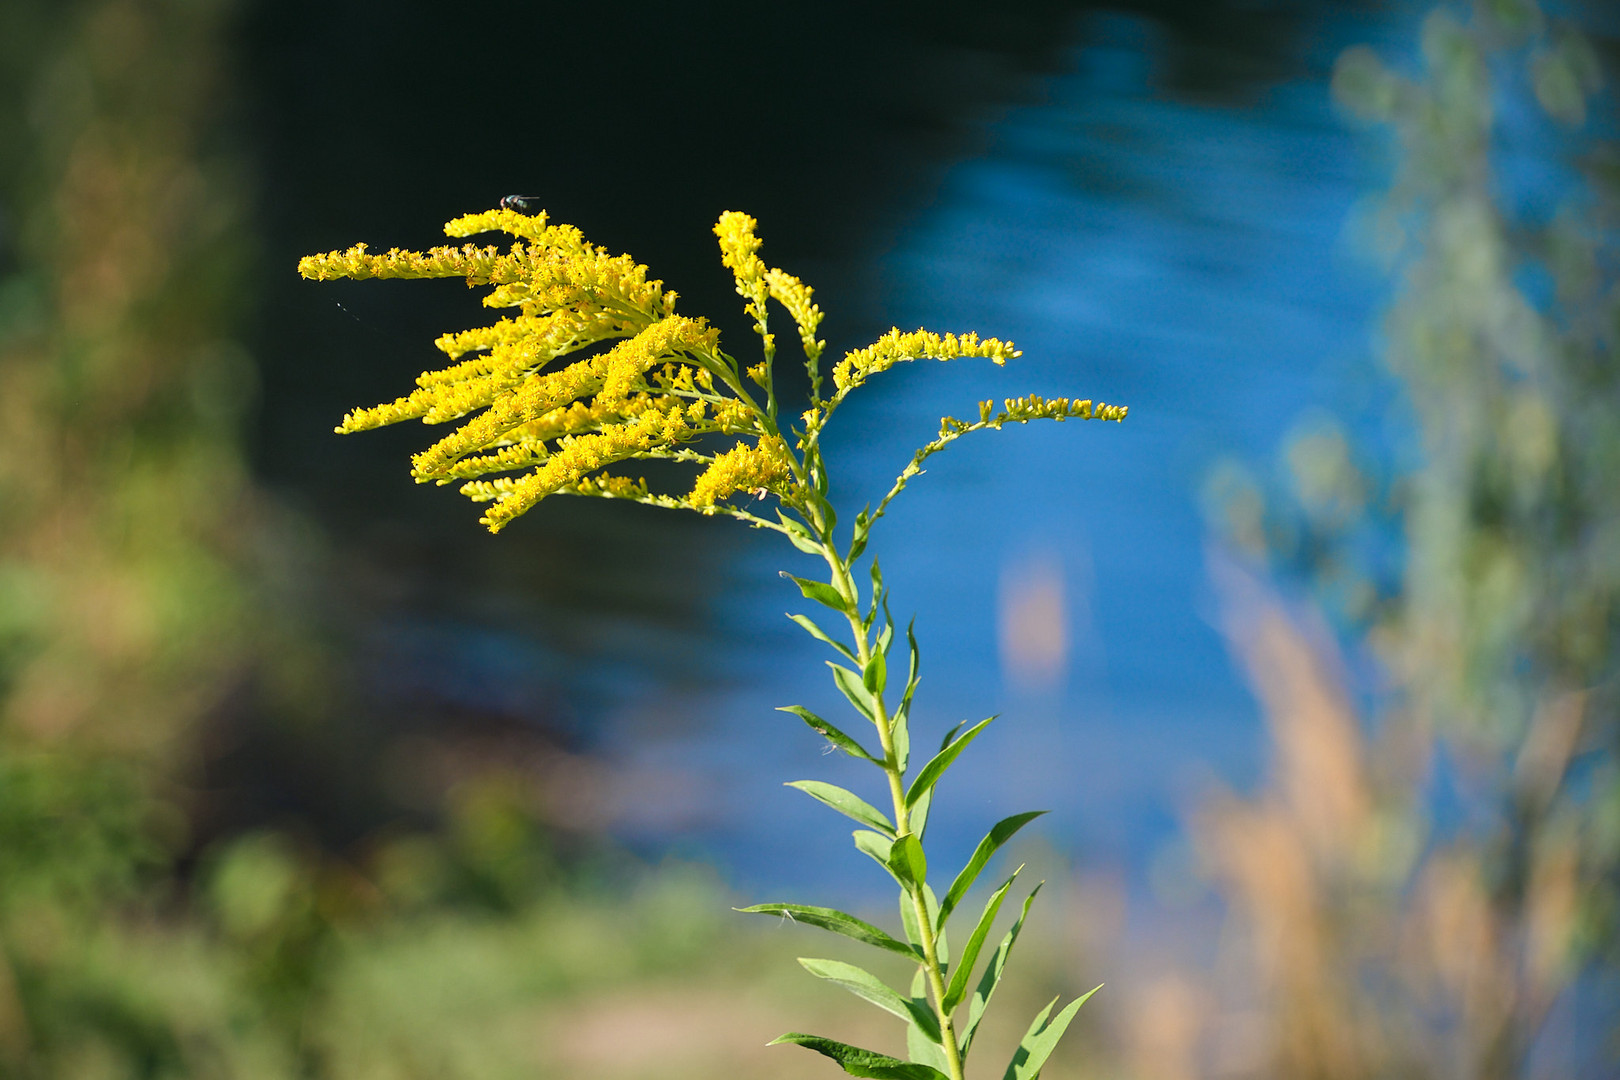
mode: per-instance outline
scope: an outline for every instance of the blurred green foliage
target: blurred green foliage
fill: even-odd
[[[1335,94],[1352,115],[1391,134],[1395,167],[1391,187],[1360,216],[1359,237],[1396,285],[1380,341],[1400,398],[1357,438],[1332,421],[1313,421],[1286,450],[1287,494],[1273,498],[1231,471],[1215,484],[1230,540],[1275,570],[1305,578],[1381,671],[1368,754],[1385,826],[1420,839],[1392,847],[1364,838],[1388,858],[1324,886],[1335,897],[1324,931],[1343,957],[1380,955],[1383,966],[1341,971],[1334,994],[1360,1066],[1314,1058],[1328,1043],[1302,1031],[1281,1035],[1297,1074],[1526,1076],[1550,1015],[1585,978],[1588,993],[1616,973],[1620,900],[1620,471],[1620,165],[1599,53],[1575,25],[1548,17],[1531,0],[1490,0],[1466,12],[1442,6],[1422,23],[1420,73],[1403,74],[1365,47],[1349,50],[1336,66]],[[1404,910],[1430,930],[1377,944]]]
[[[209,726],[245,707],[281,713],[314,744],[341,703],[319,641],[277,591],[298,537],[246,471],[240,429],[255,392],[254,366],[235,336],[251,286],[250,188],[226,74],[237,6],[228,0],[18,0],[0,6],[0,1076],[24,1078],[289,1077],[493,1077],[543,1074],[553,1057],[539,1022],[562,1001],[659,978],[710,953],[725,905],[711,880],[679,869],[645,874],[621,857],[562,858],[521,784],[490,769],[451,782],[441,817],[373,836],[342,855],[300,835],[210,823]],[[700,965],[711,980],[748,961],[746,947]]]

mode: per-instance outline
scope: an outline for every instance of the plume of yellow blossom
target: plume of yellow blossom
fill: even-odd
[[[979,339],[976,333],[940,335],[924,330],[904,334],[895,327],[872,345],[849,353],[834,367],[833,380],[840,397],[861,384],[870,376],[887,370],[900,362],[929,358],[945,361],[961,357],[986,357],[999,366],[1022,354],[1010,344],[994,338]]]
[[[731,449],[716,456],[708,469],[697,478],[688,500],[696,508],[711,508],[720,500],[739,490],[754,491],[762,490],[781,493],[792,478],[792,460],[785,442],[779,437],[762,437],[754,447],[739,443]]]
[[[514,238],[508,250],[470,244],[374,254],[363,244],[301,259],[299,273],[314,280],[455,277],[489,288],[484,305],[520,309],[490,325],[443,334],[434,343],[451,363],[418,376],[414,390],[390,403],[350,411],[337,430],[349,433],[407,420],[460,425],[412,458],[412,475],[418,482],[459,483],[465,496],[488,505],[481,521],[496,532],[544,498],[559,493],[631,499],[659,506],[727,513],[801,538],[810,535],[755,516],[743,505],[723,503],[739,492],[770,494],[809,524],[832,519],[818,439],[835,405],[870,376],[905,360],[977,356],[1002,364],[1019,352],[995,338],[893,330],[871,346],[848,353],[833,369],[834,398],[821,399],[821,312],[804,282],[761,261],[755,219],[731,210],[714,226],[723,259],[762,337],[764,360],[746,368],[719,349],[719,333],[703,320],[675,314],[675,296],[634,260],[587,243],[578,229],[505,207],[452,219],[444,231],[456,239],[499,230]],[[811,402],[793,450],[777,426],[772,376],[774,345],[766,320],[768,299],[782,304],[798,328],[811,380]],[[945,417],[938,439],[921,449],[869,520],[875,520],[925,458],[969,431],[1036,419],[1122,419],[1126,410],[1085,400],[1010,398],[999,415],[983,402],[977,424]],[[644,482],[599,471],[631,458],[664,458],[703,465],[688,494],[653,494]],[[756,403],[744,386],[745,377],[765,389],[765,404]],[[717,447],[702,440],[728,437],[736,441]]]

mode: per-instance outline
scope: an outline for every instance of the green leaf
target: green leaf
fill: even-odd
[[[947,1080],[946,1074],[926,1065],[910,1063],[871,1051],[858,1048],[830,1039],[799,1033],[788,1033],[777,1038],[767,1045],[788,1044],[804,1046],[835,1060],[848,1075],[875,1080]]]
[[[1058,998],[1054,999],[1037,1017],[1020,1043],[1004,1076],[1004,1080],[1035,1080],[1081,1006],[1100,989],[1101,985],[1072,1002],[1060,1013],[1048,1022],[1046,1018]]]
[[[909,717],[912,699],[918,684],[919,653],[913,630],[914,620],[908,627],[907,635],[910,651],[909,655],[907,684],[900,704],[891,718],[891,737],[899,770],[903,776],[908,766],[909,758]]]
[[[980,950],[1007,893],[1021,871],[1021,866],[988,900],[979,920],[962,952],[961,958],[953,970],[944,1001],[944,1009],[947,1014],[954,1012],[963,999],[972,970],[977,961]]]
[[[848,555],[848,562],[853,563],[864,551],[867,545],[872,520],[869,513],[870,504],[857,514],[854,525],[851,544]]]
[[[916,1024],[907,1024],[907,1053],[913,1062],[944,1071],[949,1068],[942,1041],[931,1037]],[[932,1013],[925,991],[919,984],[922,980],[922,971],[920,967],[912,987],[912,1001]],[[938,1023],[936,1017],[932,1029],[937,1031]]]
[[[824,555],[824,548],[804,524],[786,516],[779,508],[776,513],[784,528],[789,541],[802,552],[814,555]]]
[[[894,827],[880,811],[849,791],[831,784],[812,780],[789,782],[785,785],[796,788],[861,824],[890,837],[894,836]]]
[[[909,658],[907,688],[906,696],[908,700],[919,679],[920,654],[914,632],[914,617],[908,625],[907,633],[909,648]]]
[[[907,791],[905,800],[908,807],[915,803],[922,794],[931,788],[956,759],[987,725],[997,717],[992,716],[971,728],[939,752],[920,772]]]
[[[838,688],[857,710],[863,714],[867,719],[875,721],[876,714],[873,700],[859,676],[854,672],[828,660],[828,665],[833,671],[834,680]]]
[[[996,823],[977,847],[967,864],[954,880],[941,904],[940,920],[942,925],[973,884],[980,872],[994,853],[1024,825],[1048,811],[1032,811],[1011,816]]]
[[[906,833],[896,838],[891,853],[888,865],[897,878],[904,884],[922,885],[926,880],[926,859],[921,843],[914,833]]]
[[[908,822],[912,831],[917,834],[919,838],[925,837],[929,813],[933,796],[933,790],[929,789],[908,812]]]
[[[875,976],[858,966],[834,960],[806,958],[799,958],[799,963],[813,975],[841,986],[855,995],[876,1005],[908,1023],[920,1026],[924,1034],[936,1043],[940,1041],[938,1021],[925,1002],[921,1004],[896,992]]]
[[[810,727],[848,754],[881,765],[880,759],[872,756],[855,740],[830,723],[800,706],[779,707],[777,711],[784,711],[798,716]]]
[[[858,830],[853,833],[855,847],[876,861],[893,877],[893,872],[888,866],[893,844],[892,839],[868,830]]]
[[[865,688],[873,695],[880,695],[886,687],[886,662],[883,650],[879,648],[874,650],[862,674],[862,682]]]
[[[908,767],[910,742],[909,737],[909,699],[905,699],[890,718],[891,743],[894,749],[897,768],[902,777]]]
[[[740,912],[777,915],[828,930],[904,956],[913,961],[921,960],[921,953],[913,947],[895,939],[880,929],[846,913],[833,909],[790,903],[769,903],[734,909]]]
[[[960,1040],[961,1054],[964,1060],[971,1048],[976,1031],[990,1000],[998,986],[1011,952],[1035,898],[1044,882],[1035,887],[1024,902],[1018,920],[1003,938],[984,971],[969,1003],[968,1020]]]
[[[863,621],[869,628],[875,621],[877,612],[884,596],[882,575],[878,559],[875,555],[871,565],[871,585],[870,608]]]
[[[941,741],[940,748],[941,751],[948,748],[967,721],[964,719],[947,732]]]
[[[795,576],[783,570],[780,575],[791,580],[798,586],[805,597],[816,601],[842,614],[849,614],[850,609],[843,597],[829,584]]]
[[[856,662],[856,655],[848,646],[831,637],[809,618],[801,614],[789,614],[788,617],[818,640],[832,647],[852,662]]]
[[[907,1051],[911,1061],[942,1070],[948,1070],[949,1066],[943,1047],[942,1038],[932,1038],[915,1024],[907,1024]],[[925,968],[919,965],[916,969],[910,987],[911,999],[920,1006],[933,1012],[927,996]],[[937,1017],[931,1030],[938,1032]]]

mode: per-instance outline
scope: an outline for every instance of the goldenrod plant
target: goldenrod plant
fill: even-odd
[[[908,626],[905,680],[895,703],[889,669],[897,635],[877,558],[871,558],[865,596],[855,573],[875,523],[929,457],[967,433],[1040,419],[1124,419],[1127,409],[1086,400],[1032,397],[980,403],[975,420],[943,419],[937,437],[919,448],[875,507],[863,508],[841,540],[820,438],[837,407],[868,380],[902,361],[980,357],[999,365],[1020,353],[994,337],[894,331],[832,364],[830,389],[823,379],[820,310],[802,281],[761,261],[753,217],[727,211],[713,230],[760,339],[762,359],[747,366],[720,347],[719,333],[703,319],[676,314],[676,296],[627,255],[614,256],[513,197],[494,210],[455,218],[444,229],[453,238],[501,230],[515,238],[508,250],[471,244],[373,254],[362,245],[301,260],[299,270],[307,279],[464,277],[470,286],[489,286],[483,304],[516,312],[486,327],[446,334],[436,341],[450,365],[418,376],[416,389],[391,403],[349,413],[337,431],[350,433],[410,419],[460,425],[412,459],[416,481],[451,484],[486,507],[481,522],[496,533],[547,496],[567,493],[731,516],[781,534],[795,547],[826,562],[827,580],[788,575],[804,596],[841,617],[850,636],[843,640],[804,613],[789,617],[838,656],[829,662],[836,687],[875,734],[877,749],[801,706],[785,707],[836,749],[873,765],[882,775],[891,806],[887,813],[848,790],[814,779],[790,784],[859,824],[853,845],[883,867],[899,888],[903,939],[842,911],[796,903],[765,903],[742,909],[820,927],[906,959],[917,969],[907,994],[860,967],[831,959],[801,959],[804,968],[896,1016],[907,1025],[909,1062],[819,1036],[790,1032],[775,1041],[806,1046],[835,1060],[849,1075],[894,1080],[964,1080],[966,1060],[1039,886],[1024,899],[1020,915],[979,969],[979,960],[1017,871],[990,895],[953,964],[947,925],[993,854],[1042,811],[1019,813],[994,824],[940,898],[930,885],[923,836],[937,782],[994,719],[954,727],[920,767],[913,771],[909,716],[919,680],[917,638]],[[808,407],[788,426],[781,421],[774,369],[776,342],[768,321],[771,300],[786,309],[796,328],[809,376]],[[1092,990],[1054,1013],[1056,999],[1035,1017],[1004,1074],[1010,1080],[1033,1080]],[[654,492],[644,479],[604,471],[634,459],[666,459],[699,467],[691,489],[682,495]]]

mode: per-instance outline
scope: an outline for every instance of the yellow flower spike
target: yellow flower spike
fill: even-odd
[[[777,269],[768,269],[765,274],[770,296],[783,305],[798,326],[804,351],[811,363],[818,359],[826,343],[817,340],[815,336],[824,315],[811,300],[814,290],[795,277]]]
[[[723,264],[734,272],[737,293],[748,301],[744,308],[755,321],[757,332],[762,336],[768,377],[769,363],[774,354],[774,339],[767,331],[766,299],[768,292],[766,281],[767,268],[757,253],[762,244],[754,232],[758,222],[750,216],[736,211],[725,211],[714,228],[721,250]]]
[[[737,284],[737,292],[746,298],[753,296],[766,275],[766,266],[756,254],[763,242],[753,234],[758,222],[749,215],[735,211],[727,211],[722,214],[713,230],[719,241],[724,266],[733,271]]]
[[[547,213],[541,210],[534,216],[503,208],[458,217],[445,224],[444,231],[447,236],[463,237],[491,231],[503,231],[517,237],[547,244],[562,242],[563,230],[570,230],[576,238],[579,232],[568,226],[547,226]]]
[[[421,278],[466,277],[471,284],[485,284],[501,256],[495,247],[435,247],[424,253],[392,249],[381,255],[369,254],[366,244],[358,244],[345,251],[306,256],[299,260],[298,272],[309,280],[329,280],[348,278],[357,280],[395,278],[408,279]]]
[[[1021,354],[1012,344],[993,338],[979,339],[976,333],[939,335],[923,330],[904,334],[895,327],[871,346],[850,352],[834,368],[833,377],[840,396],[864,382],[870,376],[887,370],[897,363],[927,358],[944,361],[962,357],[986,357],[999,366]]]

